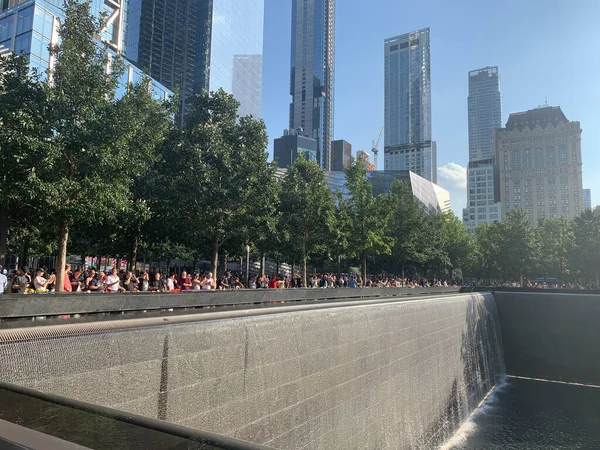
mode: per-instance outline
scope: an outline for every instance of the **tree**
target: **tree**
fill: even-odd
[[[389,254],[394,240],[386,234],[388,224],[391,214],[391,201],[389,196],[383,195],[373,198],[371,182],[366,178],[367,172],[363,164],[352,159],[346,171],[346,181],[345,186],[350,196],[339,203],[338,207],[344,210],[344,214],[347,219],[344,230],[348,240],[348,255],[360,257],[361,263],[362,280],[366,280],[367,272],[367,257],[371,254]]]
[[[421,264],[425,262],[423,251],[423,244],[419,238],[419,232],[424,219],[424,213],[419,203],[415,198],[409,186],[406,182],[399,180],[395,180],[392,184],[390,190],[392,209],[392,214],[388,226],[388,234],[394,241],[391,254],[393,259],[398,262],[401,268],[402,275],[403,279],[405,275],[405,266],[412,264]]]
[[[595,280],[595,285],[597,289],[600,287],[600,209],[596,208],[594,211],[586,210],[578,217],[574,219],[574,231],[576,247],[574,261],[582,272],[592,276]]]
[[[280,214],[280,225],[288,244],[301,258],[303,270],[303,286],[307,287],[307,260],[331,240],[335,222],[334,203],[332,194],[328,187],[324,174],[315,161],[307,161],[303,155],[299,155],[295,162],[289,167],[282,183],[279,208]]]
[[[473,230],[476,244],[476,260],[474,273],[476,273],[480,278],[484,278],[490,282],[493,273],[498,269],[498,265],[499,249],[501,240],[500,229],[501,227],[497,221],[489,225],[484,223]]]
[[[250,243],[256,237],[253,230],[270,219],[276,204],[275,165],[267,163],[268,155],[266,151],[268,143],[264,122],[250,117],[237,117],[239,104],[233,96],[220,89],[213,93],[202,92],[197,95],[191,107],[184,129],[171,135],[165,154],[164,170],[157,188],[162,190],[167,201],[162,210],[171,223],[178,225],[172,228],[174,242],[179,242],[193,249],[204,248],[208,244],[211,256],[211,269],[216,278],[219,250],[233,241]]]
[[[38,153],[35,171],[28,179],[33,199],[42,209],[51,213],[52,224],[58,236],[57,278],[56,290],[62,290],[69,232],[75,223],[83,222],[99,224],[110,223],[118,213],[126,210],[131,202],[131,188],[133,181],[144,173],[149,163],[146,152],[151,148],[141,141],[154,135],[154,130],[145,133],[144,127],[155,125],[142,104],[152,103],[150,97],[144,94],[147,85],[129,90],[123,99],[116,100],[119,76],[123,73],[122,59],[111,56],[97,39],[105,24],[104,19],[92,16],[90,1],[66,0],[65,5],[65,19],[59,26],[59,44],[52,47],[51,52],[55,59],[54,67],[49,71],[49,81],[46,91],[48,99],[49,123],[53,132],[47,143],[47,151]]]
[[[37,164],[34,157],[37,150],[44,147],[44,139],[50,135],[44,115],[45,94],[43,85],[37,73],[31,73],[26,57],[10,54],[0,58],[0,222],[0,266],[5,264],[8,231],[11,221],[28,216],[35,216],[23,195],[24,184],[29,174]]]
[[[519,277],[521,285],[523,285],[523,275],[534,272],[539,261],[539,244],[538,237],[532,225],[524,211],[520,209],[511,210],[507,215],[506,220],[499,224],[501,240],[498,247],[499,251],[499,264],[503,273]]]
[[[575,245],[575,235],[573,229],[573,223],[563,216],[553,219],[546,219],[542,220],[537,229],[538,237],[540,244],[540,265],[546,275],[550,275],[565,280],[572,274],[573,270],[570,263]]]
[[[444,232],[444,250],[447,256],[450,279],[453,278],[455,269],[460,268],[468,269],[474,261],[476,248],[475,241],[473,237],[467,230],[462,221],[451,212],[441,214]]]

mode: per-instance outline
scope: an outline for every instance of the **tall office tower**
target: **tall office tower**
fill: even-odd
[[[488,224],[501,219],[501,211],[493,161],[494,151],[494,130],[502,127],[502,104],[500,86],[500,75],[497,67],[487,67],[469,72],[468,120],[469,134],[469,163],[467,171],[467,181],[468,187],[467,208],[463,210],[463,220],[466,226],[470,230],[481,224]]]
[[[591,189],[583,189],[583,208],[586,209],[592,209]]]
[[[430,55],[430,29],[426,28],[384,40],[385,60],[385,131],[384,138],[385,170],[410,170],[435,184],[437,180],[437,150],[432,138],[431,104]]]
[[[332,164],[331,171],[345,171],[348,166],[350,162],[352,150],[352,145],[348,142],[344,140],[336,140],[332,142]]]
[[[500,196],[503,219],[509,211],[518,208],[524,210],[534,226],[538,226],[540,219],[562,217],[573,218],[579,215],[583,210],[581,131],[580,122],[570,122],[559,107],[543,107],[536,109],[510,115],[505,128],[495,130],[495,158],[498,167]]]
[[[289,128],[295,130],[297,134],[309,137],[317,140],[317,158],[322,168],[330,171],[332,166],[331,149],[333,134],[334,30],[334,18],[335,0],[292,0],[291,70],[290,89],[292,100],[290,107]]]
[[[129,0],[126,56],[140,67],[146,69],[151,76],[171,89],[179,88],[183,112],[187,111],[194,94],[202,90],[214,91],[220,88],[235,95],[241,103],[240,113],[260,116],[261,103],[264,8],[264,0]]]

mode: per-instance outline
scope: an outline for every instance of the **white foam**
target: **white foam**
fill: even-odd
[[[468,438],[478,429],[474,419],[480,415],[485,413],[498,406],[498,395],[510,385],[510,380],[504,375],[488,393],[473,412],[450,439],[441,446],[439,450],[451,450],[465,443]]]

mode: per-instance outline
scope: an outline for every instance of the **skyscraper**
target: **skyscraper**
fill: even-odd
[[[561,216],[573,218],[581,214],[583,210],[582,164],[581,139],[582,130],[579,122],[570,122],[559,107],[542,107],[532,110],[511,114],[505,128],[495,130],[495,159],[499,173],[499,185],[503,219],[512,209],[522,209],[534,226],[538,226],[540,220],[546,218],[552,219]]]
[[[344,140],[336,140],[332,142],[332,164],[331,171],[344,171],[348,166],[350,162],[352,150],[352,145],[348,142]]]
[[[592,209],[591,189],[583,189],[583,209]]]
[[[220,88],[235,95],[241,103],[240,113],[260,116],[260,94],[262,87],[262,60],[263,46],[264,0],[129,0],[129,5],[126,47],[126,56],[140,67],[146,69],[150,75],[171,89],[179,88],[184,113],[195,93],[204,89],[214,91]]]
[[[502,127],[502,104],[500,86],[500,78],[498,67],[487,67],[469,72],[468,77],[469,88],[468,105],[469,153],[469,163],[467,171],[468,191],[467,208],[463,210],[463,220],[469,231],[481,224],[488,224],[501,219],[501,214],[494,162],[494,130]]]
[[[426,179],[435,183],[437,179],[436,154],[437,150],[432,138],[431,104],[430,57],[430,30],[427,28],[387,39],[384,44],[385,60],[385,149],[385,170],[411,170]]]
[[[334,18],[335,0],[292,0],[291,65],[290,92],[292,99],[290,107],[289,128],[295,130],[297,134],[317,139],[317,157],[322,169],[332,170],[331,143],[333,139],[333,91],[334,69]]]

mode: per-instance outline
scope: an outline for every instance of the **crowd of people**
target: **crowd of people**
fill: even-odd
[[[63,292],[117,293],[126,292],[172,292],[220,290],[301,288],[303,284],[301,275],[250,275],[247,287],[240,275],[229,271],[215,280],[211,272],[186,272],[165,274],[157,270],[152,272],[144,270],[137,272],[113,269],[103,271],[86,265],[82,268],[73,268],[67,263],[63,283]],[[368,276],[364,281],[361,276],[349,274],[338,275],[331,273],[315,274],[308,276],[307,288],[418,288],[455,286],[520,287],[519,281],[491,280],[483,280],[460,284],[456,281],[436,278],[420,278],[416,279],[393,276]],[[56,275],[51,271],[41,268],[34,271],[24,267],[8,272],[0,266],[0,293],[26,294],[56,292]],[[566,283],[551,281],[540,282],[535,280],[525,282],[525,287],[543,289],[593,289],[596,287],[575,283]]]
[[[215,280],[210,272],[189,274],[185,271],[179,273],[164,274],[160,271],[151,272],[144,270],[137,272],[113,269],[104,271],[88,266],[72,268],[70,264],[66,264],[63,285],[63,292],[117,293],[126,292],[172,292],[218,290],[267,289],[301,288],[303,284],[301,275],[250,275],[247,286],[242,282],[242,277],[229,271]],[[367,287],[390,288],[413,288],[455,286],[455,283],[440,279],[413,279],[389,276],[370,276],[364,280],[358,275],[338,275],[331,273],[309,275],[307,284],[308,288],[352,288]],[[56,274],[41,268],[31,272],[27,267],[19,268],[9,273],[0,267],[0,293],[27,294],[56,292]]]

